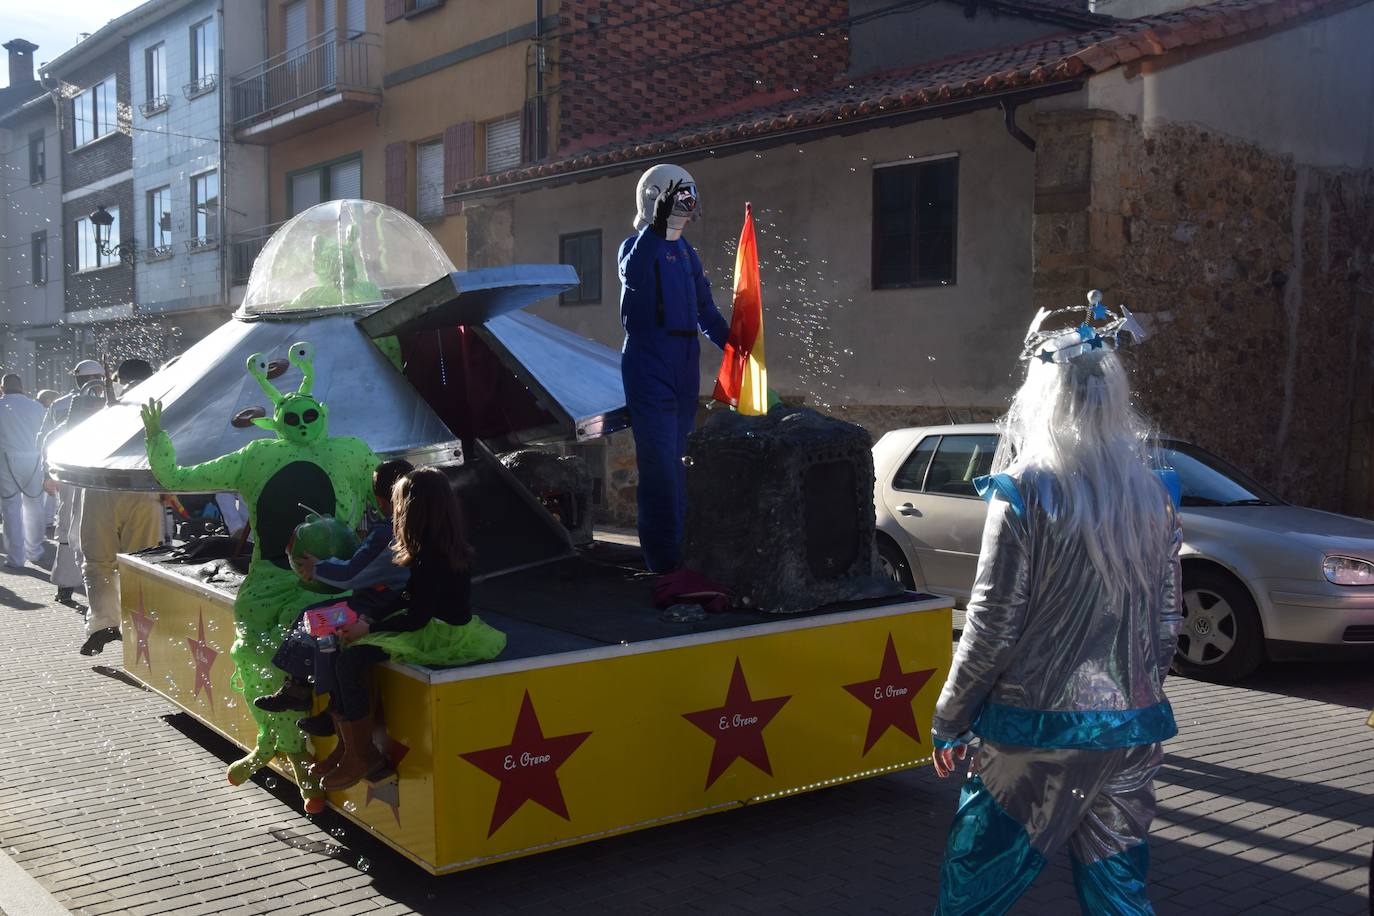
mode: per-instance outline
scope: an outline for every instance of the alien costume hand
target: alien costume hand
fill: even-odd
[[[656,201],[653,221],[651,227],[656,234],[666,238],[669,218],[672,214],[678,195],[685,188],[685,182],[680,179],[671,183],[665,191],[660,194]]]
[[[140,413],[147,437],[151,438],[161,432],[162,403],[156,399],[150,399],[141,409]]]

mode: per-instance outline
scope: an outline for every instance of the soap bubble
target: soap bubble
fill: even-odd
[[[268,775],[264,782],[266,788],[270,790],[275,789],[278,783],[277,779],[273,776]]]
[[[369,871],[371,867],[371,861],[365,857],[360,857],[356,863],[356,868],[360,871],[365,873]]]
[[[342,826],[333,828],[329,831],[330,835],[338,839],[342,839],[346,832]]]
[[[350,800],[344,803],[343,807],[346,812],[351,814],[357,812],[357,804]]]

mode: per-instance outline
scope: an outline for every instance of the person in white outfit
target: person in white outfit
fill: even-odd
[[[26,562],[39,559],[43,550],[42,464],[36,440],[46,412],[40,404],[23,392],[22,379],[16,374],[8,373],[0,381],[0,455],[0,512],[3,516],[6,564],[13,568],[22,568]]]
[[[55,536],[58,506],[57,488],[54,482],[49,481],[45,473],[43,482],[44,492],[42,497],[45,538]],[[41,389],[34,396],[46,412],[58,398],[58,393],[51,389]]]
[[[73,591],[82,585],[82,558],[79,540],[81,489],[71,484],[58,484],[45,477],[45,487],[51,492],[55,485],[58,498],[58,509],[55,538],[58,543],[50,580],[58,588],[54,599],[69,606],[74,604]],[[37,444],[45,456],[48,443],[55,440],[60,433],[80,421],[82,412],[78,405],[88,403],[97,406],[104,402],[105,368],[95,360],[86,359],[78,362],[72,371],[75,381],[75,389],[51,403],[43,422]]]
[[[87,488],[83,496],[79,528],[81,549],[84,557],[83,576],[89,608],[86,619],[86,639],[80,649],[82,655],[98,655],[109,642],[121,639],[121,601],[117,560],[118,554],[135,552],[156,546],[163,540],[163,504],[158,493],[106,490]],[[149,363],[141,359],[127,359],[120,364],[115,376],[116,391],[126,391],[153,374]]]

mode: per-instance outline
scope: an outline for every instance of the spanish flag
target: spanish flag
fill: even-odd
[[[736,258],[733,305],[730,332],[714,391],[713,397],[746,415],[762,415],[767,413],[769,405],[763,330],[763,320],[757,249],[751,205],[746,203],[745,217]]]

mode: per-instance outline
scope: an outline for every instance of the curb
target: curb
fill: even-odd
[[[70,911],[62,905],[4,851],[0,848],[0,913],[12,916],[70,916]]]

